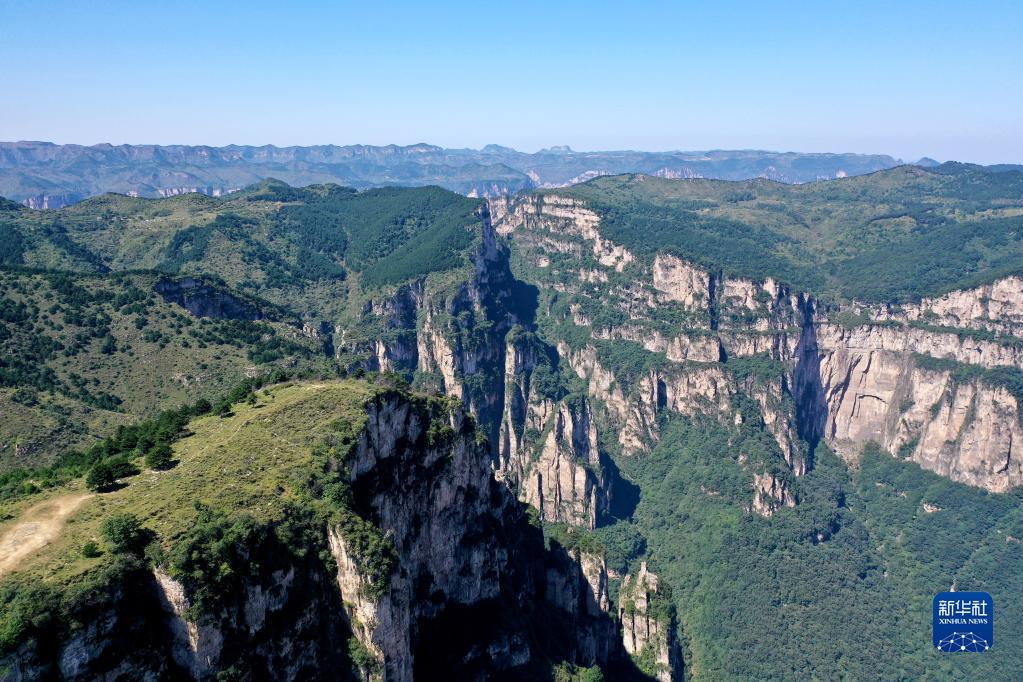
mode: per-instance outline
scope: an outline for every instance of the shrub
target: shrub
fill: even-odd
[[[162,442],[157,444],[146,453],[145,460],[146,466],[152,469],[156,469],[160,470],[170,468],[173,463],[173,453],[169,444]]]
[[[112,467],[103,462],[96,462],[89,471],[86,480],[86,484],[89,489],[97,491],[103,491],[113,486],[116,482],[117,478]]]
[[[142,527],[140,520],[131,513],[119,513],[105,519],[101,526],[101,533],[113,552],[120,554],[126,554],[141,555],[147,544],[153,539],[153,532]]]

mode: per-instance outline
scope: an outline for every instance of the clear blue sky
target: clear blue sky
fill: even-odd
[[[0,0],[0,140],[33,139],[82,143],[288,144],[425,142],[454,147],[477,147],[493,142],[528,150],[563,143],[578,149],[683,149],[736,148],[889,153],[911,161],[923,155],[981,162],[1023,162],[1023,1],[749,2],[389,2],[136,2]]]

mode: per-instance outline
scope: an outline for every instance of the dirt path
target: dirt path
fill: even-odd
[[[66,518],[81,506],[92,494],[74,494],[51,499],[30,508],[23,513],[19,519],[0,536],[0,576],[14,569],[25,558],[46,545],[58,536]]]

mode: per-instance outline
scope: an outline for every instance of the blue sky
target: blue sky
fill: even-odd
[[[689,149],[730,148],[887,153],[912,161],[923,155],[988,163],[1023,161],[1023,2],[889,0],[885,2],[433,2],[203,2],[143,3],[0,0],[0,140],[35,139],[82,143],[292,144],[425,143],[472,148],[492,142],[529,150],[562,143],[577,149]]]

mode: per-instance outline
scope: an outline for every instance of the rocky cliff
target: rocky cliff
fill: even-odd
[[[715,414],[723,421],[733,420],[735,395],[748,395],[759,403],[763,426],[773,434],[791,472],[799,477],[813,462],[806,446],[822,440],[849,461],[855,461],[865,444],[875,442],[887,451],[953,479],[1001,492],[1023,483],[1023,468],[1013,450],[1020,437],[1017,370],[1023,366],[1023,344],[1017,340],[1023,325],[1023,280],[1015,277],[903,306],[825,305],[774,280],[753,281],[710,270],[667,252],[644,261],[602,235],[599,215],[576,199],[545,194],[494,203],[495,229],[512,241],[522,275],[550,293],[543,306],[560,358],[585,382],[589,396],[609,418],[623,453],[641,453],[658,439],[658,415],[666,411],[685,415]],[[755,510],[763,514],[796,501],[785,483],[761,471],[750,471]],[[639,346],[649,357],[639,373],[621,363],[622,353],[605,342]]]
[[[728,278],[664,253],[648,264],[601,235],[598,215],[575,200],[549,195],[535,195],[518,201],[502,202],[494,208],[496,230],[510,239],[521,276],[537,284],[546,295],[541,302],[537,325],[554,345],[557,363],[581,382],[598,424],[610,429],[606,441],[627,456],[643,453],[659,440],[662,414],[709,417],[729,426],[740,424],[735,402],[745,395],[761,406],[757,415],[748,417],[746,427],[767,431],[777,445],[777,462],[794,476],[805,474],[809,461],[806,445],[800,440],[792,408],[791,379],[779,368],[792,360],[800,339],[806,299],[774,281],[761,282]],[[779,506],[791,506],[797,499],[785,477],[779,477],[772,462],[743,460],[749,471],[750,509],[766,515]],[[765,378],[762,372],[734,371],[735,360],[761,358],[778,364],[779,374]]]
[[[328,479],[303,465],[300,454],[288,457],[289,475],[311,482],[305,506],[293,505],[283,520],[265,526],[197,506],[206,535],[183,554],[173,547],[111,564],[105,584],[83,601],[71,590],[65,595],[67,626],[36,626],[36,635],[0,659],[3,680],[72,679],[216,679],[223,675],[273,679],[346,679],[351,665],[362,679],[400,680],[524,678],[546,674],[552,664],[620,666],[628,664],[609,599],[607,571],[600,553],[546,541],[509,489],[494,478],[490,451],[471,417],[451,401],[375,389],[364,406],[365,420],[352,439],[330,436],[313,450],[327,454]],[[310,409],[309,401],[334,389],[321,385],[282,388],[299,397],[278,415],[270,400],[254,418],[231,418],[228,438],[245,440],[265,431],[287,428],[293,409]],[[221,563],[212,576],[199,562],[184,572],[177,560],[199,561],[208,551],[218,551]],[[335,505],[326,517],[317,515],[317,495]],[[272,433],[286,442],[303,437],[301,433]],[[343,423],[334,433],[348,434]]]
[[[418,384],[459,398],[479,423],[488,440],[494,472],[525,500],[540,509],[542,520],[567,522],[592,528],[611,500],[610,481],[603,475],[595,421],[585,400],[571,401],[557,383],[557,353],[534,334],[536,290],[515,279],[510,271],[508,250],[494,230],[489,213],[485,211],[483,237],[471,256],[472,266],[465,280],[453,284],[426,279],[401,287],[388,297],[368,303],[362,322],[387,328],[387,332],[368,342],[348,343],[349,330],[338,326],[333,333],[338,354],[362,350],[368,369],[404,373]]]
[[[850,328],[823,322],[817,326],[816,344],[822,400],[812,412],[815,428],[841,456],[855,461],[864,443],[874,442],[893,455],[909,459],[946,477],[1002,493],[1023,483],[1023,464],[1014,449],[1021,442],[1020,393],[1012,375],[1021,365],[1017,355],[1021,350],[1014,339],[977,340],[948,329],[915,328],[911,317],[897,323],[887,311],[887,322],[880,325],[869,323]],[[958,299],[972,298],[979,304],[983,291],[955,292]]]
[[[670,590],[659,581],[658,576],[648,570],[647,562],[641,562],[638,573],[626,577],[621,588],[619,611],[623,634],[623,643],[626,650],[639,664],[640,668],[661,682],[675,682],[682,679],[681,653],[676,637],[677,625]]]

